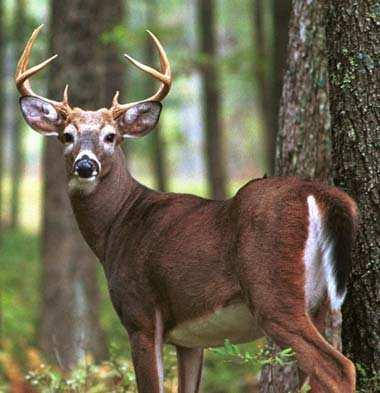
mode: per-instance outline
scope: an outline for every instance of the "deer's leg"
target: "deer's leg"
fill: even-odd
[[[342,392],[353,393],[355,390],[355,369],[352,363],[338,351],[331,346],[319,333],[308,316],[304,314],[294,316],[287,314],[282,314],[270,319],[263,320],[263,329],[276,343],[282,347],[292,347],[295,352],[299,367],[306,375],[310,376],[310,383],[313,393],[338,393]]]
[[[315,312],[311,313],[310,317],[314,325],[317,329],[320,334],[325,338],[326,321],[327,315],[330,310],[330,304],[327,295],[324,300]],[[299,368],[299,379],[300,387],[302,387],[305,382],[310,385],[312,383],[306,374]],[[334,346],[335,349],[339,349],[337,348]]]
[[[132,352],[132,356],[136,377],[138,392],[141,393],[163,393],[163,372],[162,349],[162,342],[158,342],[155,339],[155,335],[148,333],[138,331],[130,334],[130,340]]]
[[[199,391],[201,379],[203,362],[203,348],[187,348],[179,346],[176,346],[178,363],[178,393],[198,393]]]
[[[256,263],[250,262],[249,256],[253,253],[243,250],[238,268],[239,280],[253,315],[260,318],[263,331],[269,336],[281,347],[292,347],[295,352],[299,367],[303,373],[310,377],[310,382],[313,393],[353,393],[355,388],[355,369],[352,363],[338,351],[331,346],[318,331],[306,311],[304,289],[304,279],[297,269],[302,272],[302,259],[295,258],[291,255],[277,253],[277,262],[268,262],[267,256],[261,261],[257,262],[261,256],[256,252]],[[301,259],[301,263],[296,263]]]

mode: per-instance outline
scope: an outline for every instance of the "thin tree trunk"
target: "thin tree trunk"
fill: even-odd
[[[329,74],[331,89],[330,100],[332,116],[332,132],[334,171],[334,182],[346,191],[357,201],[360,214],[360,225],[353,255],[353,271],[349,280],[347,297],[343,310],[343,348],[353,361],[361,366],[359,370],[365,370],[368,375],[358,372],[359,386],[369,392],[380,391],[380,222],[379,218],[380,206],[380,156],[379,93],[379,3],[374,0],[366,0],[358,1],[328,1],[327,30],[327,40],[329,60]]]
[[[276,144],[276,139],[278,128],[278,119],[280,100],[282,89],[283,72],[285,68],[286,60],[286,51],[288,39],[288,31],[291,8],[291,0],[285,0],[278,2],[272,0],[270,4],[270,12],[273,18],[273,39],[270,39],[271,34],[268,34],[268,28],[265,27],[264,20],[265,7],[262,0],[256,0],[252,2],[253,28],[253,40],[255,48],[254,72],[258,87],[259,94],[258,99],[260,105],[264,130],[266,165],[266,170],[269,175],[274,175]]]
[[[40,333],[40,343],[45,352],[56,359],[63,368],[71,368],[89,352],[97,359],[103,358],[106,353],[104,334],[99,323],[99,295],[96,276],[96,260],[85,243],[77,228],[69,202],[67,194],[65,173],[62,156],[62,149],[57,140],[48,139],[44,156],[44,173],[45,177],[44,204],[42,302],[42,315]],[[92,109],[104,106],[104,57],[99,39],[105,28],[104,11],[103,7],[112,7],[114,3],[91,0],[84,2],[77,0],[53,0],[50,20],[51,53],[60,53],[56,65],[50,68],[49,97],[59,99],[66,82],[70,83],[69,97],[72,105]]]
[[[156,188],[161,191],[167,191],[168,188],[167,183],[167,167],[165,161],[165,144],[162,137],[160,123],[158,123],[154,130],[150,135],[152,159],[154,169]],[[146,25],[150,27],[157,24],[157,16],[156,14],[158,5],[156,0],[150,0],[146,2]],[[146,40],[144,49],[145,51],[145,56],[146,64],[153,66],[157,64],[156,53],[152,46],[151,40]],[[154,84],[150,78],[146,80],[145,89],[145,93],[148,98],[151,95],[155,86],[155,82]]]
[[[21,118],[20,110],[15,110],[14,115],[11,136],[12,140],[11,144],[12,148],[11,184],[11,203],[10,226],[13,230],[19,226],[20,200],[20,189],[25,160],[25,155],[22,143],[22,132],[24,123]],[[26,20],[26,4],[25,0],[16,0],[15,4],[14,19],[14,34],[15,50],[16,56],[20,54],[23,48],[27,25]]]
[[[5,137],[4,124],[4,111],[5,105],[4,94],[1,94],[0,101],[0,248],[2,241],[2,232],[4,227],[3,216],[3,190],[4,168],[3,162],[4,158],[4,141]],[[4,15],[4,2],[0,0],[0,91],[4,93],[4,68],[5,50],[5,46]]]
[[[305,2],[301,0],[294,0],[293,5],[293,10],[290,23],[287,67],[284,78],[279,119],[279,130],[277,142],[276,175],[286,176],[295,175],[310,179],[319,179],[331,183],[330,120],[327,91],[327,71],[324,28],[325,15],[323,3],[319,2]],[[298,372],[296,362],[283,366],[265,366],[262,371],[260,393],[267,393],[296,392],[298,388]],[[329,334],[334,337],[339,336],[339,315],[336,315],[329,327]],[[269,339],[269,347],[273,354],[281,350]]]
[[[199,43],[200,50],[202,57],[202,65],[201,69],[203,85],[203,120],[205,132],[205,154],[207,173],[211,196],[216,199],[224,199],[226,195],[225,160],[223,152],[223,133],[221,117],[221,105],[220,88],[217,61],[218,56],[217,51],[216,26],[215,15],[215,4],[214,0],[198,0],[198,4],[197,9],[198,13]]]
[[[3,229],[4,225],[3,220],[3,214],[2,210],[3,204],[3,182],[4,168],[3,164],[4,142],[4,111],[5,103],[4,96],[2,93],[0,100],[0,249],[2,245],[3,235]],[[4,69],[5,49],[4,24],[4,11],[3,7],[4,5],[2,0],[0,0],[0,91],[4,92]],[[3,332],[3,322],[2,299],[2,288],[0,288],[0,351],[2,350]]]

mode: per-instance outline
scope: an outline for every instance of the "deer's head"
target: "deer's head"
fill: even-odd
[[[77,185],[86,184],[96,185],[112,168],[114,154],[116,146],[122,142],[124,138],[135,138],[143,136],[153,129],[159,119],[162,106],[160,102],[169,92],[171,84],[171,76],[170,65],[164,50],[157,38],[148,31],[159,53],[161,66],[161,72],[139,62],[126,54],[125,57],[134,65],[160,81],[161,85],[157,92],[149,98],[142,101],[124,104],[118,102],[119,91],[115,94],[110,109],[104,108],[94,111],[89,111],[71,107],[68,98],[68,86],[65,88],[62,101],[55,101],[37,95],[31,88],[29,78],[48,65],[57,55],[53,56],[45,61],[31,68],[27,68],[32,48],[42,25],[32,33],[17,66],[15,78],[17,87],[21,95],[20,104],[23,115],[28,124],[35,130],[45,136],[56,136],[64,146],[64,152],[67,174],[72,183]]]

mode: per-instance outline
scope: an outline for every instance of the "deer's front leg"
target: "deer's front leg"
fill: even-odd
[[[203,362],[203,348],[187,348],[179,346],[176,346],[178,363],[178,393],[198,393],[200,386]]]
[[[162,338],[157,337],[157,334],[153,334],[139,331],[130,334],[130,341],[131,345],[133,362],[135,371],[138,390],[139,393],[163,393],[163,372],[162,349]]]

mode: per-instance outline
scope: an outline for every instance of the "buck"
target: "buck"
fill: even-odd
[[[309,377],[312,392],[350,393],[355,391],[355,370],[352,362],[329,344],[323,336],[325,315],[328,309],[339,310],[345,297],[357,213],[354,201],[341,190],[320,183],[291,178],[254,179],[240,189],[233,198],[223,201],[204,199],[193,195],[156,192],[137,182],[128,172],[120,145],[124,138],[138,138],[151,131],[159,120],[162,101],[168,93],[172,82],[169,61],[158,39],[148,31],[158,51],[161,65],[160,72],[125,55],[130,62],[159,81],[161,86],[150,98],[137,102],[121,104],[116,93],[110,108],[91,111],[69,106],[67,85],[61,102],[41,97],[33,92],[29,79],[53,60],[54,56],[34,67],[27,68],[32,48],[41,26],[31,36],[18,63],[15,79],[20,95],[21,110],[27,123],[42,135],[56,137],[63,145],[69,196],[80,229],[84,238],[103,265],[113,305],[129,336],[139,393],[163,393],[163,368],[162,351],[164,343],[175,345],[177,353],[180,393],[197,393],[200,387],[204,348],[223,345],[225,338],[234,343],[249,342],[265,335],[271,337],[280,347],[293,347],[303,379]]]

